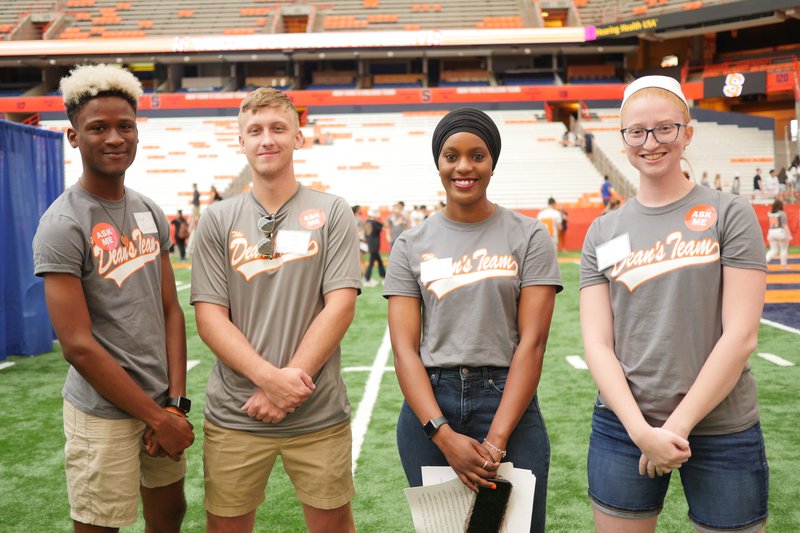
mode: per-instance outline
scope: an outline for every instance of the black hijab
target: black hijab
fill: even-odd
[[[432,141],[432,148],[434,161],[438,170],[438,158],[445,142],[451,135],[461,132],[469,132],[481,138],[485,143],[492,157],[492,171],[496,167],[501,149],[501,140],[498,128],[489,116],[482,111],[474,108],[463,107],[453,110],[443,117],[434,130]]]

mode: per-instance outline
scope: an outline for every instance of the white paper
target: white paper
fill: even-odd
[[[409,502],[416,532],[421,533],[435,532],[450,533],[463,533],[469,511],[475,496],[457,477],[451,467],[426,466],[422,468],[423,487],[404,489]],[[500,530],[503,533],[520,533],[529,531],[534,499],[535,477],[530,470],[514,468],[512,463],[501,463],[497,473],[512,483],[512,488],[503,524]]]
[[[292,254],[290,253],[305,255],[308,251],[311,234],[311,231],[279,230],[276,239],[276,252],[280,254]]]
[[[137,225],[143,234],[159,233],[152,214],[149,210],[145,212],[141,212],[133,213],[134,217],[136,221]]]
[[[628,232],[601,244],[596,247],[597,267],[598,272],[602,271],[616,263],[625,259],[631,255],[631,248]]]
[[[414,525],[416,533],[463,533],[466,520],[474,495],[458,478],[449,482],[426,486],[406,488],[405,493],[410,505]]]
[[[452,258],[444,258],[440,259],[433,259],[426,261],[420,263],[420,282],[425,283],[441,279],[452,278],[453,275]]]

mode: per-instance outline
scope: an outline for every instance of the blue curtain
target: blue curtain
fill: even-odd
[[[0,308],[0,359],[5,359],[7,355],[31,355],[51,351],[54,337],[44,298],[43,280],[33,275],[32,241],[42,214],[64,189],[64,167],[63,134],[0,120],[0,250],[4,256],[0,262],[0,297],[2,301]]]

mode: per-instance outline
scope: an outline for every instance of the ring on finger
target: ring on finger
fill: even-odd
[[[488,460],[485,460],[483,466],[481,467],[485,470],[489,462]]]

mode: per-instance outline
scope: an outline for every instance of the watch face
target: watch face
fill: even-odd
[[[447,423],[447,419],[443,416],[438,418],[429,420],[423,427],[424,432],[427,438],[431,439],[441,425]]]
[[[185,397],[179,396],[177,397],[172,397],[168,399],[166,405],[175,407],[187,415],[190,411],[191,407],[191,400]]]

